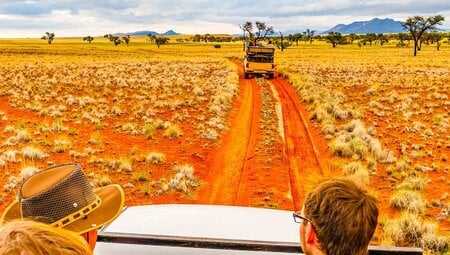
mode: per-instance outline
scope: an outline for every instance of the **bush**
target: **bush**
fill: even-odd
[[[156,126],[152,124],[146,124],[144,127],[144,132],[146,139],[153,139],[154,136],[153,135],[156,129]]]
[[[136,173],[132,173],[132,177],[130,178],[134,181],[138,181],[141,182],[148,181],[149,179],[149,174],[146,172],[134,172]]]
[[[430,181],[430,180],[426,178],[416,177],[417,178],[412,178],[405,180],[397,186],[397,189],[405,189],[417,191],[422,191],[425,187]]]
[[[413,213],[423,213],[425,209],[425,203],[422,199],[422,197],[418,192],[409,190],[396,190],[390,199],[390,206],[393,208]]]
[[[176,138],[182,135],[183,134],[179,126],[171,124],[165,131],[164,134],[164,136],[171,138]]]
[[[345,176],[347,176],[360,186],[365,187],[369,184],[370,180],[369,173],[366,167],[364,166],[359,162],[351,162],[343,167],[342,169]]]
[[[390,246],[411,246],[424,248],[425,254],[446,254],[449,250],[449,240],[444,237],[440,236],[436,233],[436,224],[428,222],[423,222],[417,215],[409,213],[404,213],[399,218],[386,220],[383,224],[383,245]]]
[[[159,164],[164,163],[166,158],[164,154],[163,153],[155,152],[152,152],[148,153],[145,160],[148,162],[154,163],[155,164]]]
[[[399,218],[387,220],[383,225],[383,234],[385,245],[402,246],[411,246],[418,247],[423,234],[421,223],[418,219],[416,215],[409,213],[403,213]]]
[[[214,48],[221,48],[221,45],[220,44],[216,44],[215,43]]]

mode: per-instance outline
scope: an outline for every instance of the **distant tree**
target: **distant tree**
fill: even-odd
[[[354,41],[360,37],[354,33],[352,33],[348,35],[348,39],[351,45],[352,44],[353,44]]]
[[[248,21],[243,24],[238,26],[243,30],[243,49],[245,52],[246,46],[246,32],[248,32],[249,36],[249,40],[252,40],[253,34],[253,26],[251,22]]]
[[[156,37],[157,36],[151,33],[150,33],[148,34],[147,35],[148,39],[149,37],[149,42],[151,43],[155,42]]]
[[[207,33],[207,34],[204,35],[204,39],[205,43],[207,43],[209,38],[211,37],[211,35]]]
[[[122,42],[118,36],[114,36],[111,34],[107,34],[103,36],[105,37],[103,38],[108,38],[109,41],[113,43],[114,43],[115,46],[119,45]]]
[[[436,47],[438,51],[440,50],[441,42],[441,41],[444,37],[445,34],[443,33],[435,32],[433,32],[429,33],[425,33],[426,39],[427,44],[431,43],[432,44],[436,43]]]
[[[310,42],[311,45],[314,39],[314,36],[316,31],[314,30],[307,29],[304,33],[305,37],[305,42],[308,41]]]
[[[54,39],[55,39],[55,35],[54,33],[46,32],[46,35],[42,36],[41,39],[43,40],[47,40],[48,44],[51,44]]]
[[[298,46],[298,42],[302,39],[303,35],[300,33],[295,33],[294,35],[293,33],[293,38],[296,43],[297,47]]]
[[[128,36],[123,36],[122,39],[127,45],[129,45],[130,39],[130,35],[126,35]]]
[[[344,44],[346,41],[344,37],[343,37],[341,33],[337,32],[329,32],[327,36],[326,37],[326,41],[332,44],[333,48],[340,44]]]
[[[274,31],[273,27],[267,25],[263,22],[257,21],[255,22],[255,26],[257,30],[254,34],[253,31],[253,25],[252,23],[247,21],[244,25],[240,26],[244,31],[244,35],[245,35],[245,31],[248,32],[250,40],[254,40],[256,42],[262,40],[263,40],[269,35],[273,35]]]
[[[280,35],[280,44],[276,46],[281,49],[282,52],[284,49],[284,42],[283,38],[284,39],[283,35],[281,31],[279,31]]]
[[[368,33],[363,36],[363,40],[362,41],[365,46],[367,42],[368,42],[370,46],[372,46],[372,42],[376,40],[377,37],[375,33]]]
[[[86,41],[90,43],[94,40],[94,38],[90,36],[87,36],[83,38],[83,41]]]
[[[161,36],[160,37],[156,37],[155,42],[156,43],[158,48],[160,48],[161,45],[168,43],[169,39],[170,38],[166,38]]]
[[[195,42],[200,42],[201,40],[201,35],[200,34],[196,34],[192,37],[192,41]]]
[[[381,33],[379,33],[378,35],[377,33],[376,39],[380,44],[380,46],[383,46],[384,44],[389,42],[389,40],[388,36]]]
[[[409,45],[411,38],[410,34],[406,33],[400,33],[396,35],[396,38],[400,41],[397,43],[397,47],[402,47],[406,45],[404,42],[404,41],[408,41],[408,45]]]
[[[114,36],[111,34],[108,34],[104,35],[104,38],[108,38],[108,40],[114,44],[116,46],[122,43],[122,39],[121,41],[120,38],[118,36]]]
[[[122,43],[122,39],[121,41],[117,36],[116,40],[115,38],[113,42],[114,44],[116,46]]]
[[[409,17],[402,25],[405,28],[410,32],[414,41],[414,56],[418,55],[417,54],[417,51],[420,50],[419,45],[419,41],[421,41],[421,39],[424,33],[428,31],[432,31],[436,30],[436,26],[438,25],[442,25],[442,22],[445,20],[443,16],[439,15],[435,15],[437,16],[431,16],[427,18],[420,16]]]

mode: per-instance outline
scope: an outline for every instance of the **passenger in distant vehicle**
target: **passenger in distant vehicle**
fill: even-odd
[[[61,228],[57,228],[47,224],[28,220],[19,220],[15,221],[11,221],[0,228],[0,255],[42,255],[46,254],[71,255],[89,255],[93,254],[88,244],[83,238],[74,232]]]
[[[246,47],[246,52],[245,52],[247,56],[250,47],[254,47],[255,46],[255,42],[251,40],[251,42],[250,40]]]
[[[308,255],[318,254],[319,255],[364,255],[368,254],[368,246],[377,225],[378,219],[378,211],[376,199],[349,179],[341,178],[337,178],[323,182],[310,193],[307,197],[301,212],[294,212],[294,218],[295,222],[300,223],[300,241],[303,252]]]
[[[0,223],[8,222],[12,220],[21,219],[28,219],[48,224],[52,226],[69,230],[81,235],[89,244],[93,251],[97,238],[97,229],[115,219],[121,212],[124,205],[124,193],[122,189],[119,185],[110,185],[95,189],[91,187],[79,164],[75,163],[70,163],[53,167],[38,173],[25,180],[21,186],[19,191],[18,200],[14,202],[5,209],[0,219]]]
[[[271,40],[269,40],[268,45],[267,43],[266,47],[275,48],[275,46]]]

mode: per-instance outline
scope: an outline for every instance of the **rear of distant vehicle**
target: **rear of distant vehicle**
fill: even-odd
[[[267,75],[271,80],[274,76],[275,67],[274,60],[274,56],[275,48],[269,47],[248,47],[246,54],[244,58],[244,70],[246,79],[253,75],[258,74]]]

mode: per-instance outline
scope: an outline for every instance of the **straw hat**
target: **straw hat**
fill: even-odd
[[[120,214],[124,204],[124,193],[122,189],[119,185],[110,185],[95,189],[90,186],[79,164],[75,163],[70,163],[53,167],[38,173],[25,180],[20,187],[18,199],[6,208],[0,219],[0,223],[6,221],[23,218],[30,219],[60,227],[79,233],[83,233],[100,227],[107,224],[116,218]]]

